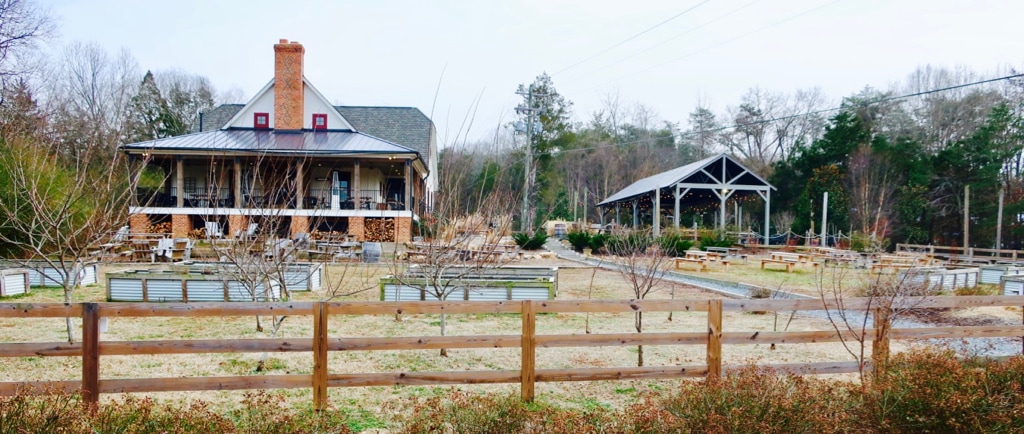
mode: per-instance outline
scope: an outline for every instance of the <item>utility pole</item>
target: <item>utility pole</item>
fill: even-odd
[[[539,121],[535,121],[535,117],[543,113],[543,108],[534,108],[534,98],[548,95],[535,93],[532,83],[527,90],[520,89],[516,91],[517,95],[525,96],[528,104],[517,106],[515,110],[518,114],[527,116],[526,122],[517,121],[514,126],[516,133],[526,133],[526,152],[524,166],[523,200],[521,213],[520,230],[532,234],[533,229],[530,199],[534,179],[533,158],[533,138],[535,133],[540,131],[542,127]]]

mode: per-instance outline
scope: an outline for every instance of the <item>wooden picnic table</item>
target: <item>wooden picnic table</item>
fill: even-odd
[[[772,252],[771,256],[771,260],[776,261],[788,261],[798,263],[814,263],[814,255],[801,253],[777,252]]]
[[[732,256],[738,256],[741,249],[732,247],[723,247],[709,246],[704,249],[708,252],[712,252],[719,253],[725,255]]]
[[[685,257],[687,259],[695,259],[702,260],[717,261],[722,259],[722,254],[714,252],[709,252],[697,250],[690,250],[686,252]]]

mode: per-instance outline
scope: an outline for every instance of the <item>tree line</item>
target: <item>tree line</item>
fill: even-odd
[[[878,246],[898,242],[958,245],[963,243],[965,187],[969,186],[970,246],[994,247],[1000,194],[1004,199],[1002,247],[1020,247],[1023,239],[1024,189],[1021,176],[1022,148],[1021,115],[1024,104],[1024,82],[1017,78],[990,81],[968,69],[925,66],[884,90],[869,88],[835,101],[816,88],[788,93],[752,88],[722,113],[715,113],[703,99],[683,123],[665,121],[644,104],[623,102],[619,95],[606,96],[602,107],[581,121],[572,114],[572,101],[558,93],[550,76],[541,73],[529,87],[537,94],[531,102],[540,112],[541,133],[533,135],[530,147],[534,173],[524,174],[527,138],[504,125],[497,128],[493,141],[453,144],[442,150],[442,169],[458,167],[463,175],[451,194],[465,198],[467,211],[478,205],[473,198],[486,198],[489,191],[503,190],[522,197],[524,176],[536,180],[529,192],[533,227],[548,219],[603,221],[597,203],[635,181],[722,152],[730,155],[779,189],[772,194],[772,233],[821,234],[822,194],[828,191],[828,233],[867,237]],[[763,233],[759,219],[747,217],[743,228]],[[756,216],[763,212],[763,204],[750,202],[742,211]],[[663,215],[663,224],[672,222],[669,215]],[[700,211],[689,211],[695,222]],[[1011,69],[999,76],[1015,76]]]

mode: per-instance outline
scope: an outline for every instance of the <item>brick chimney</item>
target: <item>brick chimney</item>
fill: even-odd
[[[304,47],[296,41],[290,42],[286,39],[280,39],[279,43],[274,45],[275,57],[274,112],[274,122],[273,129],[278,130],[293,130],[297,131],[303,128],[304,113],[303,68]]]

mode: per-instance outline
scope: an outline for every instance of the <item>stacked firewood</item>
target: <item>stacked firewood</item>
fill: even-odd
[[[323,231],[313,230],[310,234],[310,239],[316,241],[320,240],[337,239],[343,238],[347,234],[339,231]]]
[[[367,241],[376,242],[394,242],[395,238],[395,224],[394,219],[371,218],[367,218],[364,223],[365,237]]]
[[[206,237],[206,229],[204,228],[197,228],[199,229],[194,229],[188,233],[188,237],[194,239],[205,239]]]
[[[159,234],[168,233],[172,232],[172,226],[171,222],[164,222],[160,223],[151,225],[148,229],[148,233]]]

